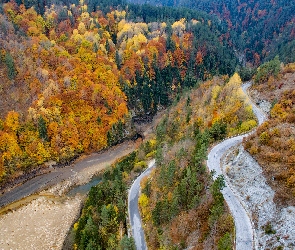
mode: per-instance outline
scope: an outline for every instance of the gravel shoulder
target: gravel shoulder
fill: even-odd
[[[225,180],[226,187],[221,191],[234,219],[236,232],[236,249],[243,250],[249,250],[255,248],[255,241],[254,239],[255,235],[251,221],[251,220],[247,212],[241,203],[240,200],[235,194],[230,185]],[[221,168],[220,162],[223,155],[233,146],[239,144],[242,140],[244,136],[240,136],[228,139],[217,145],[211,150],[208,156],[207,165],[210,171],[215,171],[215,178],[219,175],[223,174]]]
[[[237,194],[234,186],[229,185],[230,183],[226,178],[226,187],[222,191],[224,197],[234,218],[235,223],[236,235],[236,249],[242,250],[253,249],[257,248],[256,243],[257,242],[253,224],[251,220],[251,217],[245,207],[244,203]],[[223,174],[221,160],[224,154],[232,147],[237,145],[241,143],[243,138],[249,136],[249,132],[248,134],[242,135],[227,139],[213,147],[208,155],[207,165],[210,171],[214,170],[217,176]],[[259,125],[263,123],[267,118],[264,112],[262,112],[250,99],[246,101],[248,101],[251,103],[253,111],[257,118]],[[251,82],[242,85],[243,92],[248,96],[247,92],[249,87],[251,86]]]

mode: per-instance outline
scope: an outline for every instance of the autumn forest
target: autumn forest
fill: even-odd
[[[149,5],[142,1],[90,0],[71,1],[37,0],[10,0],[0,4],[0,188],[33,171],[45,169],[50,165],[65,166],[82,155],[107,149],[124,141],[136,138],[138,132],[135,125],[148,122],[160,111],[166,110],[154,132],[154,136],[140,145],[139,149],[112,165],[103,175],[101,183],[91,189],[80,218],[73,226],[74,238],[73,243],[74,249],[134,249],[134,241],[128,237],[127,205],[127,190],[136,176],[146,167],[149,160],[156,158],[157,169],[141,183],[142,192],[139,198],[139,205],[146,233],[146,240],[150,249],[183,249],[198,230],[198,241],[194,246],[198,249],[233,249],[235,240],[233,219],[220,191],[225,186],[222,175],[213,181],[213,173],[209,173],[204,164],[208,150],[212,145],[227,137],[247,132],[258,125],[248,98],[240,88],[243,81],[253,80],[255,93],[283,90],[265,98],[271,102],[270,120],[259,127],[243,144],[246,150],[263,166],[268,179],[276,178],[273,187],[278,189],[275,201],[281,204],[294,204],[295,177],[294,162],[295,141],[290,124],[294,123],[294,91],[291,83],[284,86],[284,79],[295,73],[295,57],[293,4],[282,1],[214,1],[151,1]],[[280,163],[288,166],[282,171]]]
[[[51,6],[41,15],[36,12],[33,7],[27,9],[23,4],[19,6],[14,2],[3,4],[3,13],[1,17],[1,91],[5,97],[1,100],[1,175],[2,181],[19,170],[26,171],[47,161],[65,162],[82,153],[100,150],[116,143],[127,137],[132,137],[132,116],[151,115],[162,107],[166,107],[183,88],[196,85],[199,80],[208,78],[216,74],[231,74],[234,70],[236,60],[229,48],[218,41],[218,26],[203,13],[193,12],[194,18],[187,20],[183,18],[170,23],[165,19],[148,23],[130,21],[125,10],[113,10],[107,13],[100,11],[89,13],[85,4],[66,6]]]

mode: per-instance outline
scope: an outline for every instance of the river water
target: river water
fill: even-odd
[[[100,183],[101,179],[101,175],[96,175],[98,176],[93,176],[91,180],[89,182],[82,185],[77,186],[73,187],[70,191],[66,193],[66,196],[70,197],[74,197],[78,194],[83,195],[85,195],[90,191],[91,187],[95,186]]]
[[[41,197],[44,197],[49,200],[56,201],[64,201],[68,196],[68,198],[72,198],[79,194],[86,197],[91,188],[91,187],[95,186],[99,184],[101,180],[101,175],[94,175],[90,181],[86,183],[81,185],[75,186],[68,191],[65,195],[61,196],[56,196],[50,193],[48,193],[34,194],[23,198],[19,200],[9,204],[7,206],[0,208],[0,215],[16,209],[31,202],[32,201]]]

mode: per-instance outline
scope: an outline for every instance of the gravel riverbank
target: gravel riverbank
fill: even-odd
[[[29,250],[34,249],[38,250],[43,249],[62,249],[63,243],[70,227],[75,221],[79,215],[84,197],[78,194],[74,197],[68,197],[64,194],[74,186],[86,183],[96,174],[100,172],[123,156],[131,152],[135,149],[135,144],[131,142],[126,142],[105,152],[85,157],[67,168],[60,181],[56,181],[60,176],[56,179],[54,185],[46,188],[41,182],[39,187],[43,190],[36,195],[30,196],[17,202],[17,206],[13,208],[13,204],[7,206],[8,210],[4,212],[0,215],[0,249],[24,249]]]

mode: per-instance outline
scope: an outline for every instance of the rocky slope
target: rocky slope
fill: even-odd
[[[236,195],[238,195],[242,201],[246,209],[251,216],[254,224],[257,237],[256,242],[258,249],[294,249],[295,245],[295,207],[291,206],[283,208],[279,208],[274,202],[274,192],[267,182],[263,175],[263,170],[256,161],[252,158],[250,154],[246,152],[242,146],[238,146],[231,149],[224,157],[222,161],[223,171],[227,181],[236,191]]]

